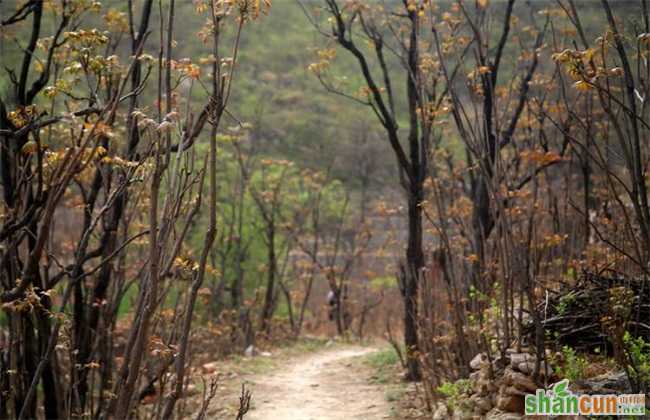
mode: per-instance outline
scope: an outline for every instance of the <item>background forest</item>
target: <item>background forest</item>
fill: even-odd
[[[461,407],[457,401],[474,394],[478,371],[492,382],[508,374],[507,366],[523,353],[516,367],[538,387],[562,378],[587,379],[589,372],[569,370],[588,363],[622,374],[625,391],[647,394],[650,381],[650,289],[647,284],[650,250],[650,206],[648,199],[650,14],[646,1],[518,1],[204,0],[182,1],[0,0],[0,141],[0,273],[0,418],[205,418],[217,388],[201,380],[199,363],[298,340],[304,336],[340,336],[352,340],[386,338],[401,362],[405,379],[423,384],[414,392],[427,417],[450,418],[523,409],[502,390],[489,407]],[[186,404],[187,388],[199,383],[204,392],[200,405]],[[246,414],[251,396],[242,390],[238,419]]]

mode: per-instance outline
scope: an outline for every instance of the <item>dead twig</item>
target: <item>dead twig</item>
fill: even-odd
[[[243,420],[246,413],[249,411],[252,394],[251,391],[246,389],[244,384],[242,384],[240,399],[240,403],[237,415],[236,420]]]
[[[218,384],[217,375],[211,377],[209,387],[206,386],[206,382],[204,377],[201,378],[203,383],[203,391],[201,409],[195,420],[205,420],[207,410],[211,402],[216,395]]]

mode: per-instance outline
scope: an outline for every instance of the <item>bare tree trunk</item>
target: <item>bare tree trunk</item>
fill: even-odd
[[[261,330],[268,334],[270,333],[271,328],[270,321],[274,311],[275,302],[275,280],[277,269],[277,261],[275,247],[275,230],[274,221],[271,220],[267,229],[268,262],[267,283],[261,319]]]
[[[403,285],[402,289],[404,305],[404,341],[406,349],[407,379],[414,381],[422,379],[417,354],[419,349],[418,338],[418,287],[424,264],[424,257],[422,249],[422,226],[421,197],[422,191],[414,188],[409,198],[408,209],[408,244],[406,253],[407,259]]]

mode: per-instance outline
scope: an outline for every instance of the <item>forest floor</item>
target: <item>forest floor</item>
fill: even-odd
[[[220,365],[219,392],[207,413],[209,418],[232,418],[237,406],[242,382],[252,393],[251,406],[245,420],[321,420],[364,419],[368,420],[404,418],[418,418],[403,415],[403,401],[408,392],[391,355],[393,351],[385,345],[371,345],[365,346],[340,342],[302,344],[274,351],[271,355],[242,358]]]

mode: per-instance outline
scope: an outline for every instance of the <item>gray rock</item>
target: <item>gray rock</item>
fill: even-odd
[[[535,368],[535,360],[533,359],[532,361],[528,361],[517,364],[517,370],[527,375],[533,375]],[[540,364],[540,375],[545,376],[546,372],[546,364],[543,360]],[[552,375],[553,370],[549,368],[548,372]]]
[[[472,419],[473,417],[472,412],[461,408],[456,408],[458,409],[455,409],[451,418],[451,419],[456,420],[465,420]]]
[[[510,364],[512,368],[517,368],[520,364],[530,362],[534,363],[536,359],[536,357],[531,354],[525,353],[514,353],[510,355]]]
[[[476,372],[472,372],[469,376],[470,381],[475,382],[476,382],[481,379],[482,376],[481,371],[474,371]]]
[[[446,405],[442,403],[439,403],[433,415],[433,420],[445,420],[449,418],[449,411]]]
[[[487,356],[483,353],[478,353],[470,362],[470,368],[474,370],[478,370],[482,368],[484,363],[487,363]]]
[[[489,397],[480,397],[477,395],[473,395],[470,399],[474,407],[474,411],[482,415],[489,411],[493,408],[491,401]]]
[[[527,392],[535,392],[538,387],[532,379],[520,372],[515,371],[511,369],[506,369],[502,377],[499,382],[502,388],[512,386],[519,390]]]
[[[589,379],[576,382],[576,385],[587,393],[592,394],[626,393],[631,392],[631,387],[627,377],[624,371],[602,374]]]
[[[255,346],[251,345],[245,349],[244,354],[245,357],[253,357],[258,355],[259,353],[259,351]]]

